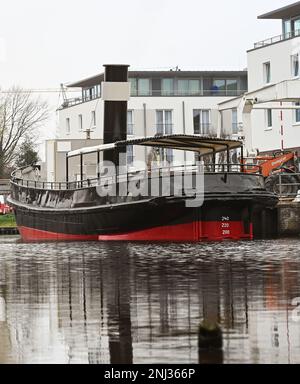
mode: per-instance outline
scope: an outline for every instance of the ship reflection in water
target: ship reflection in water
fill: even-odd
[[[117,243],[29,244],[20,243],[16,239],[0,238],[0,363],[198,363],[200,359],[198,351],[198,326],[203,319],[217,319],[223,329],[223,350],[222,359],[224,363],[300,363],[300,325],[297,321],[292,300],[300,296],[300,271],[299,240],[286,240],[213,244],[121,244]]]

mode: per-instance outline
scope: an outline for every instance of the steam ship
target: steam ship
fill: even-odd
[[[12,174],[10,203],[14,209],[21,238],[30,241],[155,241],[185,242],[234,240],[260,238],[273,235],[276,231],[276,212],[277,196],[265,189],[263,176],[259,173],[249,173],[243,159],[243,144],[239,141],[187,135],[164,135],[127,140],[127,102],[129,98],[128,66],[120,65],[106,65],[105,70],[105,80],[102,86],[102,97],[104,101],[104,144],[69,152],[66,158],[66,180],[62,183],[51,183],[25,179],[21,170],[17,170]],[[195,152],[199,159],[210,156],[212,162],[204,165],[201,171],[198,166],[169,166],[168,173],[170,187],[168,195],[163,191],[164,169],[158,167],[154,174],[147,169],[141,170],[137,181],[136,171],[130,173],[120,159],[124,159],[128,145],[144,146],[159,149],[170,148],[178,150]],[[83,176],[84,155],[97,155],[98,169],[94,179],[85,180]],[[69,181],[69,158],[79,158],[81,174],[80,181]],[[183,175],[189,175],[193,181],[191,189],[180,194],[176,193],[178,180],[182,180]],[[116,166],[117,172],[111,177],[103,174],[101,165],[109,161]],[[140,186],[144,186],[142,194],[120,194],[119,191],[129,191],[129,184],[133,182]],[[233,150],[241,152],[240,162],[235,164],[230,163],[230,154]],[[117,192],[113,195],[102,195],[98,189],[103,185]],[[200,189],[194,182],[201,173],[203,185]],[[158,186],[159,194],[152,194],[153,181]],[[225,162],[216,161],[220,153],[226,158]],[[201,205],[193,206],[193,201],[203,200]]]

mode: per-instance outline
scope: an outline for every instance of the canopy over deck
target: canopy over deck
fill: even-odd
[[[164,148],[171,148],[177,150],[191,151],[199,153],[202,156],[239,148],[243,146],[242,142],[235,140],[228,140],[192,135],[187,135],[175,134],[173,135],[169,135],[139,138],[125,141],[119,141],[114,143],[101,145],[92,147],[88,147],[73,151],[68,153],[68,158],[86,154],[88,154],[126,147],[128,145],[135,145]]]

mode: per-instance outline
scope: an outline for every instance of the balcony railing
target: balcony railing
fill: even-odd
[[[247,92],[247,90],[241,90],[219,89],[213,89],[213,86],[212,89],[200,90],[195,91],[193,90],[176,90],[168,91],[160,90],[138,91],[131,91],[131,97],[193,97],[214,96],[221,97],[223,96],[228,97],[232,97],[239,96]]]
[[[202,123],[199,125],[194,126],[194,134],[197,135],[201,135],[215,137],[217,136],[217,133],[215,127],[210,123]]]
[[[156,133],[160,135],[171,135],[173,132],[173,124],[165,123],[161,123],[163,124],[156,124]]]
[[[146,92],[131,92],[131,97],[235,97],[240,96],[247,92],[247,90],[233,90],[213,89],[208,90],[190,91],[181,91],[177,90],[169,91],[158,90],[160,91],[153,90]],[[94,100],[100,97],[96,95],[92,97],[83,97],[85,98],[80,97],[69,99],[63,102],[60,109],[71,107],[76,105]]]
[[[291,32],[290,32],[280,35],[275,36],[258,42],[254,44],[254,47],[255,49],[263,47],[280,42],[286,40],[296,37],[299,37],[300,35],[300,30],[296,30]]]

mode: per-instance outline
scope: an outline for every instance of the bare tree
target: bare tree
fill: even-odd
[[[6,171],[13,166],[18,154],[19,145],[28,137],[33,137],[38,129],[48,118],[48,104],[38,98],[34,98],[31,93],[18,87],[13,87],[8,91],[0,94],[0,178],[2,178],[6,175]]]

